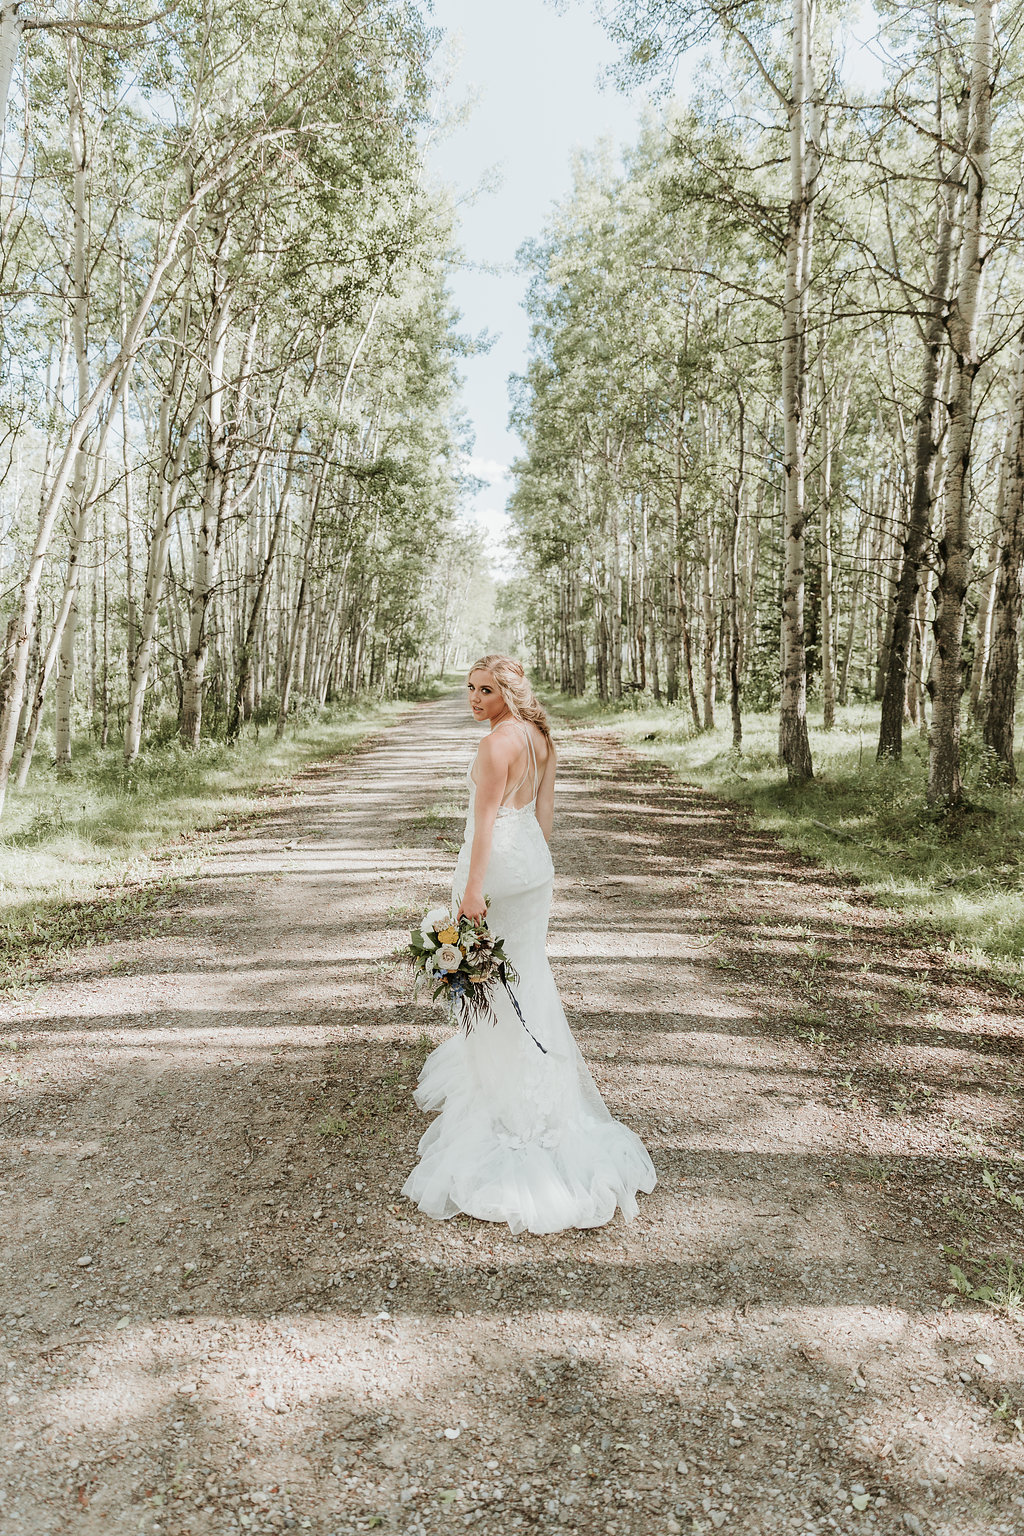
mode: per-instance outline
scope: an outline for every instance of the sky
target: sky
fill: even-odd
[[[522,306],[527,278],[516,270],[516,253],[524,240],[540,233],[552,203],[570,190],[572,152],[609,137],[621,145],[636,137],[645,99],[639,94],[628,97],[600,79],[616,55],[585,0],[569,0],[561,13],[544,0],[434,0],[432,20],[446,31],[455,61],[448,93],[453,104],[474,102],[465,122],[428,150],[430,171],[454,188],[460,203],[460,240],[466,261],[451,279],[453,298],[462,315],[462,329],[472,335],[488,332],[494,343],[487,353],[463,360],[464,405],[476,439],[470,469],[488,482],[471,509],[485,532],[490,556],[500,573],[510,568],[501,544],[508,521],[503,507],[510,485],[506,472],[520,445],[508,426],[508,376],[525,370],[528,348],[528,321]]]

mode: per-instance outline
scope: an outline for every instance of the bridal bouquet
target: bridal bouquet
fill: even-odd
[[[433,908],[426,912],[419,927],[413,930],[406,952],[416,970],[434,983],[433,998],[447,997],[451,1016],[458,1001],[467,1033],[482,1018],[497,1022],[492,999],[493,991],[500,986],[505,990],[523,1027],[527,1027],[511,986],[520,979],[504,952],[502,939],[493,934],[485,919],[478,923],[465,916],[455,919],[447,909]],[[540,1049],[546,1049],[531,1035]]]

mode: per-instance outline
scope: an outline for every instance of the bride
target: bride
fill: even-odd
[[[493,654],[477,662],[468,677],[469,702],[474,718],[489,725],[470,770],[468,819],[453,882],[453,909],[475,920],[484,915],[521,979],[515,990],[526,1029],[501,989],[492,994],[497,1023],[483,1022],[446,1040],[426,1059],[415,1096],[420,1109],[441,1112],[419,1142],[420,1159],[402,1191],[431,1217],[446,1218],[460,1212],[538,1234],[604,1225],[619,1206],[627,1220],[637,1215],[636,1191],[651,1191],[657,1179],[649,1155],[637,1135],[610,1115],[570,1032],[546,957],[546,934],[553,887],[553,868],[548,846],[552,823],[556,758],[545,715],[517,661]]]

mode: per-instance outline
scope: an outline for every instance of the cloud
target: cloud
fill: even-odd
[[[484,552],[495,574],[499,577],[508,577],[514,572],[515,559],[508,545],[508,536],[511,531],[510,518],[504,509],[486,505],[480,505],[463,514],[466,522],[475,525],[482,536]]]
[[[466,459],[466,468],[470,474],[493,486],[509,479],[511,474],[510,466],[495,460],[472,455]]]

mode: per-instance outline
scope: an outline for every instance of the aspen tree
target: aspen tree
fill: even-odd
[[[41,507],[27,567],[20,583],[4,664],[5,687],[0,722],[0,812],[4,805],[21,719],[29,661],[35,629],[40,587],[54,530],[88,433],[105,411],[115,414],[143,340],[146,323],[177,257],[179,245],[197,207],[231,175],[241,157],[264,131],[261,122],[247,125],[238,139],[214,146],[204,163],[204,172],[183,195],[158,233],[151,251],[147,274],[135,303],[125,316],[124,328],[112,344],[112,357],[84,399],[79,399],[59,459]],[[294,86],[278,92],[278,101],[285,102]]]
[[[792,58],[790,95],[788,101],[790,178],[782,336],[782,388],[784,431],[785,516],[783,538],[782,639],[779,747],[791,784],[812,778],[813,770],[806,720],[807,682],[804,620],[805,586],[807,382],[808,313],[813,255],[813,212],[819,172],[817,140],[817,104],[814,77],[814,0],[794,0],[792,18]]]
[[[955,804],[962,794],[960,747],[962,676],[962,644],[966,599],[971,570],[970,462],[975,419],[974,387],[979,365],[978,330],[982,299],[982,271],[986,256],[986,218],[991,156],[991,114],[995,53],[994,0],[975,0],[970,76],[969,119],[965,154],[966,176],[959,272],[947,319],[952,366],[947,453],[935,619],[935,671],[929,757],[928,800],[935,804]]]
[[[969,692],[970,712],[975,719],[984,719],[983,698],[991,650],[991,644],[996,598],[996,578],[1002,534],[1001,518],[997,517],[988,540],[988,554],[982,579],[979,585],[974,654],[972,662]],[[1006,487],[1005,478],[1009,468],[1009,433],[1003,441],[1000,482],[996,504],[1001,509],[1005,504]]]
[[[1024,338],[1022,334],[1006,447],[999,520],[998,556],[993,611],[993,623],[982,738],[999,760],[1007,782],[1015,783],[1014,732],[1020,641],[1022,597],[1022,565],[1024,561]]]
[[[914,444],[913,478],[909,517],[903,540],[901,564],[892,607],[892,634],[884,683],[877,757],[900,758],[913,627],[924,554],[932,522],[940,441],[946,425],[939,420],[941,406],[940,377],[943,356],[948,346],[947,313],[951,281],[956,268],[960,230],[959,211],[963,153],[950,155],[938,146],[939,174],[936,190],[936,253],[922,326],[923,347]],[[970,99],[964,91],[957,110],[957,136],[962,146],[966,140]],[[942,99],[940,94],[937,111],[941,127]]]

